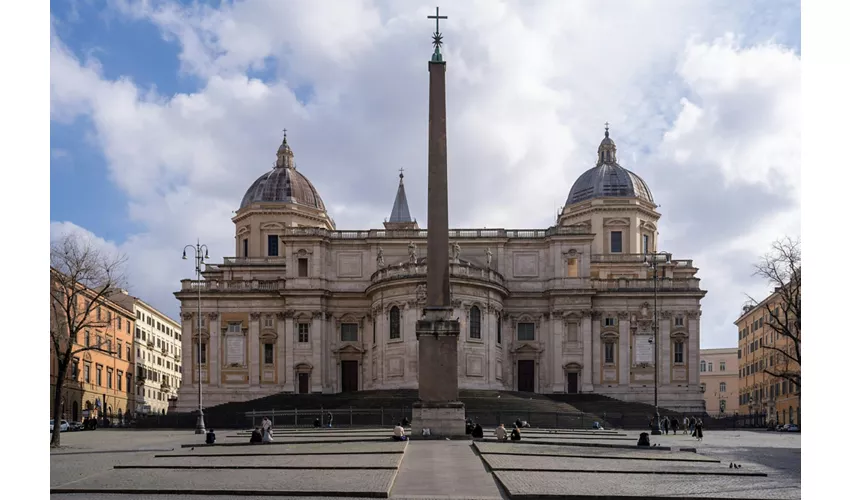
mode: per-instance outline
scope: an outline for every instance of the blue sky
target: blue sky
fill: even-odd
[[[87,230],[128,255],[133,291],[174,316],[178,306],[171,293],[192,270],[171,256],[199,236],[217,258],[234,254],[231,217],[248,185],[270,167],[283,128],[288,128],[300,170],[314,183],[341,229],[378,228],[392,206],[399,167],[404,167],[412,216],[425,220],[422,157],[427,78],[422,60],[430,55],[430,26],[423,20],[433,6],[423,1],[290,2],[271,0],[202,3],[75,0],[51,2],[51,220],[56,228]],[[574,180],[591,165],[604,123],[609,120],[622,163],[646,179],[661,206],[663,246],[678,258],[694,258],[709,294],[704,303],[703,346],[717,347],[736,341],[730,325],[747,293],[761,295],[766,287],[749,276],[752,263],[781,235],[799,231],[800,6],[792,1],[603,2],[456,2],[445,25],[449,81],[452,225],[467,227],[545,227],[551,224],[553,208],[562,205]]]

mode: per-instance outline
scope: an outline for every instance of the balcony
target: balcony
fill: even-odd
[[[285,266],[286,262],[286,258],[283,256],[271,256],[269,257],[224,257],[222,265],[227,266],[254,265]]]
[[[150,338],[148,338],[146,342],[148,348],[153,348],[155,347],[155,343],[154,339]]]
[[[180,362],[181,360],[181,356],[180,354],[176,354],[174,355],[174,359],[176,362]]]
[[[210,292],[274,292],[285,289],[285,280],[281,279],[275,280],[193,280],[185,279],[181,281],[181,291],[186,292],[195,292],[199,291]]]
[[[612,264],[617,263],[644,264],[647,255],[640,253],[622,253],[618,254],[595,254],[591,255],[591,263],[601,263]],[[693,267],[693,263],[692,259],[676,260],[671,259],[670,264],[675,267],[679,267],[688,268]]]
[[[386,267],[379,270],[372,274],[371,279],[372,283],[375,284],[386,281],[410,278],[424,278],[427,274],[427,264],[420,259],[417,263],[405,263]],[[505,279],[501,274],[492,269],[486,269],[471,265],[465,262],[458,263],[454,262],[450,264],[450,276],[453,278],[463,278],[490,283],[501,287],[505,287]]]
[[[651,279],[642,279],[621,278],[617,279],[597,279],[591,280],[592,287],[598,291],[606,292],[617,291],[654,292],[656,288],[655,280]],[[701,292],[699,286],[700,278],[675,279],[669,278],[659,278],[657,281],[657,290],[660,292]]]
[[[546,229],[457,229],[449,230],[449,237],[453,239],[458,238],[463,239],[486,238],[505,238],[540,239],[548,237],[562,235],[589,234],[589,226],[583,225],[557,226]],[[332,231],[320,228],[298,227],[289,227],[284,229],[284,236],[299,236],[318,237],[332,239],[394,239],[427,238],[427,230],[398,230],[376,229],[361,231]]]

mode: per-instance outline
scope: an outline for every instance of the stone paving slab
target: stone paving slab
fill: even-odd
[[[767,470],[755,464],[745,464],[739,469],[725,467],[719,463],[705,462],[689,462],[665,463],[624,459],[606,459],[551,456],[525,456],[521,458],[515,456],[483,454],[482,458],[492,470],[498,470],[585,472],[647,474],[676,474],[699,475],[734,476],[753,476],[762,477],[767,476]]]
[[[204,443],[186,444],[181,445],[182,448],[220,447],[241,446],[256,446],[283,445],[293,443],[336,443],[359,442],[379,442],[384,441],[389,442],[393,441],[388,434],[387,436],[377,436],[351,437],[347,436],[333,437],[291,437],[273,436],[274,440],[270,443],[254,444],[250,443],[247,438],[217,441],[216,444],[210,445]]]
[[[188,469],[184,470],[146,470],[142,473],[133,469],[121,469],[88,477],[63,485],[51,488],[51,493],[89,493],[181,494],[218,495],[232,493],[261,495],[271,493],[306,496],[311,494],[337,496],[374,497],[387,498],[396,470],[238,470],[232,471]]]
[[[562,445],[582,447],[617,448],[621,449],[643,449],[634,444],[629,444],[629,441],[593,440],[557,439],[527,439],[523,438],[521,442],[526,444],[535,445]],[[486,437],[482,440],[477,440],[477,442],[498,443],[495,437]],[[655,446],[654,449],[659,450],[670,450],[670,447]]]
[[[645,475],[523,471],[494,471],[495,475],[512,499],[575,498],[589,499],[594,498],[612,499],[621,498],[651,500],[665,498],[738,499],[801,499],[801,486],[780,483],[771,477],[698,477],[678,475]]]
[[[350,500],[364,497],[337,496],[333,497],[327,496],[285,496],[269,494],[257,495],[217,495],[213,497],[206,495],[184,495],[159,495],[152,497],[158,500],[208,500],[212,498],[216,500],[333,500]],[[151,500],[151,496],[144,494],[108,494],[90,493],[85,495],[75,494],[50,494],[50,500]],[[391,496],[395,500],[445,500],[449,499],[454,500],[502,500],[502,497],[473,496],[416,496],[412,497],[404,496]]]
[[[360,438],[365,437],[390,437],[393,433],[391,429],[389,430],[383,430],[368,432],[344,433],[307,432],[285,433],[273,432],[274,439],[281,438],[314,438],[318,437],[323,438],[332,438],[336,439],[340,437]],[[252,433],[242,433],[238,434],[228,434],[224,436],[217,434],[217,439],[221,440],[222,437],[241,440],[249,440]]]
[[[200,467],[216,467],[220,468],[237,467],[314,468],[318,469],[329,468],[397,468],[404,454],[399,454],[352,455],[348,454],[328,455],[274,455],[256,456],[234,455],[223,457],[198,455],[189,457],[165,457],[157,459],[153,464],[148,461],[117,465],[114,468],[160,468],[177,467],[181,468]]]
[[[613,449],[586,447],[525,444],[486,442],[476,441],[475,445],[481,454],[513,456],[558,456],[579,458],[584,457],[602,459],[621,459],[655,461],[719,463],[719,460],[691,452],[673,451],[667,451],[655,449],[638,448],[630,449]]]
[[[249,454],[253,455],[300,454],[362,454],[385,453],[402,453],[409,442],[398,442],[390,440],[379,442],[348,442],[338,443],[334,442],[308,443],[278,442],[267,445],[258,444],[245,447],[205,446],[192,448],[179,448],[169,453],[156,454],[157,457],[172,456],[188,456],[202,455],[207,456],[216,455],[243,456]]]
[[[636,443],[636,440],[626,436],[608,436],[590,435],[586,436],[582,435],[568,435],[536,433],[522,433],[522,439],[525,440],[577,440],[584,441],[615,442],[623,442]]]
[[[392,492],[393,498],[400,496],[405,497],[500,497],[501,495],[494,477],[488,473],[469,442],[465,441],[428,440],[412,441],[408,446],[401,464]]]

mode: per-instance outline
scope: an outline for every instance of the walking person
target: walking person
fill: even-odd
[[[675,436],[676,434],[679,426],[679,422],[677,418],[677,417],[674,416],[671,423],[671,426],[674,433]]]
[[[695,431],[696,437],[698,441],[702,441],[703,435],[703,424],[702,419],[698,420],[695,426]]]
[[[333,420],[333,414],[330,412],[328,412],[327,415],[327,426],[328,428],[332,428]]]
[[[663,430],[665,434],[669,434],[669,426],[670,424],[669,419],[665,416],[662,421],[663,426]]]
[[[266,417],[264,417],[262,424],[263,433],[262,438],[263,443],[269,443],[273,441],[272,434],[272,424],[271,420]]]
[[[686,415],[683,419],[683,433],[686,434],[688,433],[689,429],[689,420],[687,416]]]

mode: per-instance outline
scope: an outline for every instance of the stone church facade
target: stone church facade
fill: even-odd
[[[704,295],[691,260],[673,260],[669,254],[657,254],[659,212],[644,180],[617,163],[616,147],[607,130],[598,151],[597,164],[577,179],[555,226],[545,229],[451,229],[451,290],[454,310],[463,328],[457,350],[459,388],[556,393],[600,393],[624,400],[653,403],[655,365],[653,317],[657,310],[659,406],[695,411],[703,407],[699,376],[700,301]],[[187,354],[177,411],[197,409],[199,351],[205,407],[279,393],[326,393],[418,387],[416,323],[425,302],[426,234],[410,216],[402,174],[391,214],[381,230],[337,230],[316,189],[295,165],[295,155],[284,137],[275,167],[249,187],[235,216],[235,256],[206,267],[201,282],[182,280],[178,293],[183,321],[183,351]],[[201,295],[201,329],[197,328],[198,287]]]

